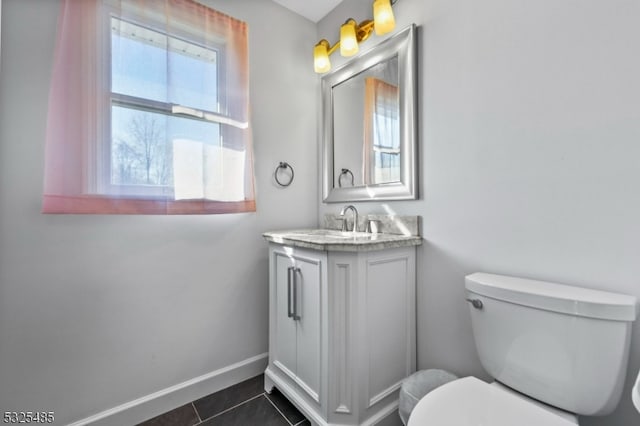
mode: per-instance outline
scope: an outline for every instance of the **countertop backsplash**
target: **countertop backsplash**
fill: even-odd
[[[365,231],[369,220],[376,220],[377,230],[378,233],[398,234],[412,236],[419,236],[419,216],[407,216],[376,214],[364,214],[358,216],[358,231]],[[342,229],[342,219],[339,214],[326,213],[323,219],[322,228],[340,230]],[[347,213],[347,217],[348,229],[352,229],[353,217],[351,213]]]

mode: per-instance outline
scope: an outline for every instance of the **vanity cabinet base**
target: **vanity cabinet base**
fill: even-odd
[[[269,392],[276,386],[315,425],[386,425],[400,424],[397,414],[399,390],[403,379],[416,370],[416,315],[415,311],[416,247],[405,247],[366,252],[329,252],[304,249],[272,243],[270,247],[270,308],[269,365],[265,373],[265,389]]]

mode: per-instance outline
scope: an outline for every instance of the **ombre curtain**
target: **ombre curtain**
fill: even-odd
[[[382,165],[376,162],[376,151],[379,153],[384,151],[391,152],[399,150],[399,132],[398,128],[399,112],[399,91],[396,85],[390,84],[381,79],[373,77],[366,77],[365,82],[363,162],[363,173],[365,184],[370,185],[392,181],[393,178],[384,173]]]
[[[248,30],[245,23],[192,0],[61,0],[49,102],[46,142],[44,191],[42,212],[47,213],[106,214],[211,214],[255,211],[252,139],[249,105]]]

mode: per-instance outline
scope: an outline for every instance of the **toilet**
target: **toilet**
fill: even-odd
[[[610,414],[620,401],[626,374],[632,323],[637,315],[638,307],[636,297],[553,283],[485,273],[474,273],[464,278],[475,342],[481,363],[495,381],[488,383],[473,377],[460,378],[435,389],[417,403],[410,416],[408,426],[567,426],[578,424],[577,415],[594,416]]]
[[[634,405],[636,409],[640,412],[640,373],[639,373],[634,386],[632,390],[632,400]]]

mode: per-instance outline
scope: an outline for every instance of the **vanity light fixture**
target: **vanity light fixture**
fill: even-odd
[[[350,18],[341,26],[340,35],[340,52],[342,56],[347,57],[357,54],[359,49],[358,46],[356,31],[357,24],[355,20]]]
[[[340,33],[340,40],[331,46],[329,42],[325,39],[320,40],[314,47],[314,69],[316,73],[325,73],[331,70],[331,66],[329,57],[339,46],[341,55],[345,57],[353,56],[358,53],[360,43],[368,39],[373,31],[378,35],[383,35],[392,31],[395,27],[395,19],[393,14],[392,5],[398,0],[374,0],[373,5],[373,20],[364,20],[358,24],[354,19],[350,18],[341,26]]]
[[[388,0],[375,0],[373,5],[375,26],[374,26],[376,34],[380,36],[390,32],[395,28],[395,19],[391,5],[396,1],[391,2]]]

